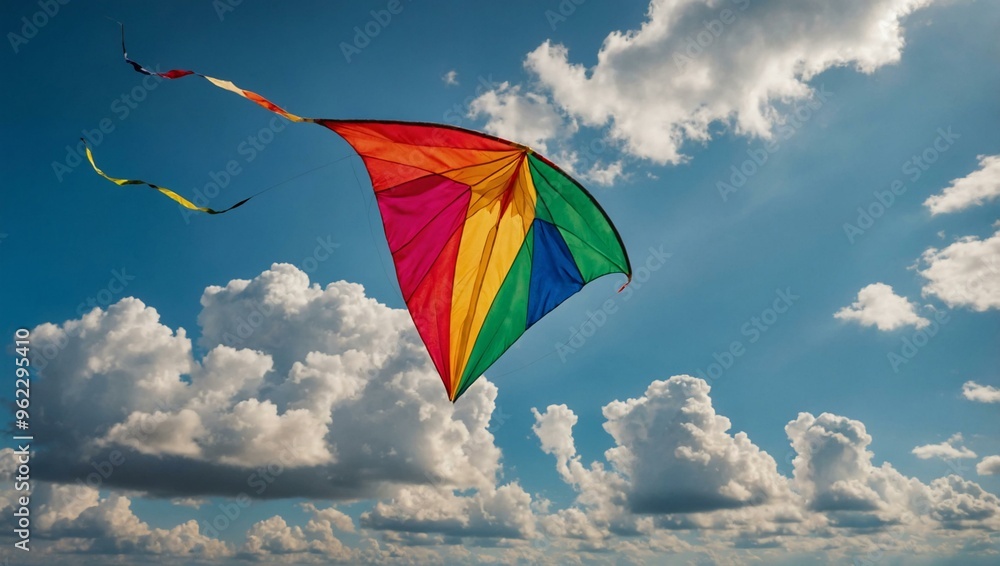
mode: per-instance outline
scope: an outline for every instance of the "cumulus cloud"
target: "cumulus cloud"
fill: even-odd
[[[838,319],[857,322],[863,326],[875,326],[882,331],[889,331],[908,326],[912,326],[918,329],[928,326],[930,321],[918,315],[914,304],[905,298],[895,294],[892,287],[883,283],[874,283],[862,288],[858,293],[856,301],[850,305],[839,310],[833,316]]]
[[[455,405],[447,401],[435,370],[405,311],[388,308],[365,296],[362,286],[339,281],[322,289],[294,266],[277,264],[252,280],[235,280],[223,287],[206,288],[198,320],[202,328],[199,344],[207,353],[198,361],[184,330],[165,327],[154,309],[131,297],[61,324],[42,324],[32,334],[39,351],[57,347],[60,353],[47,364],[38,383],[37,426],[58,448],[39,454],[40,469],[53,481],[73,481],[92,472],[88,463],[118,449],[128,456],[106,481],[110,485],[175,497],[248,494],[253,497],[324,497],[338,500],[388,494],[397,486],[433,484],[461,489],[494,488],[500,454],[488,429],[497,389],[484,378]],[[260,467],[281,479],[264,482]]]
[[[604,407],[605,427],[616,443],[604,453],[611,469],[596,461],[585,467],[577,452],[572,432],[578,417],[565,405],[551,405],[543,412],[535,410],[534,431],[543,451],[555,457],[557,473],[578,492],[573,505],[538,516],[539,529],[547,536],[577,549],[626,552],[621,540],[631,537],[660,540],[669,553],[689,551],[681,540],[657,538],[673,532],[697,530],[707,545],[725,544],[731,547],[825,553],[842,548],[914,551],[904,539],[961,541],[974,546],[979,532],[1000,530],[1000,500],[976,484],[954,475],[927,483],[903,475],[889,464],[874,465],[870,446],[872,439],[861,422],[837,415],[800,413],[785,429],[794,451],[792,480],[777,473],[774,460],[740,433],[730,435],[728,420],[713,411],[707,382],[686,376],[653,382],[641,398],[613,402]]]
[[[986,156],[982,154],[979,158],[979,168],[968,175],[954,180],[939,194],[930,197],[923,203],[933,215],[956,212],[992,201],[1000,197],[1000,155]]]
[[[534,411],[536,422],[533,428],[544,452],[555,455],[560,476],[580,489],[583,502],[589,505],[604,504],[604,518],[609,519],[625,510],[637,514],[662,514],[702,512],[759,505],[787,493],[786,480],[777,473],[775,461],[751,442],[745,433],[729,434],[730,420],[714,413],[708,393],[710,389],[705,381],[688,376],[676,376],[664,381],[654,381],[640,398],[613,402],[604,407],[605,429],[614,438],[615,446],[604,453],[614,470],[605,470],[598,462],[586,469],[576,452],[571,431],[578,417],[564,405],[550,405],[544,413]]]
[[[481,490],[470,496],[457,495],[450,490],[443,490],[428,486],[402,488],[391,500],[377,503],[372,510],[361,514],[361,524],[368,528],[407,533],[435,533],[452,537],[479,537],[521,539],[533,537],[535,519],[531,506],[532,498],[518,483],[510,483],[494,489]]]
[[[935,480],[930,484],[932,501],[931,516],[947,529],[978,528],[986,528],[990,530],[997,530],[1000,516],[1000,498],[984,490],[976,483],[953,475]]]
[[[953,475],[925,484],[916,479],[904,476],[887,463],[877,466],[872,463],[873,455],[867,448],[872,441],[863,424],[858,421],[826,413],[817,417],[804,412],[785,427],[797,455],[793,461],[796,490],[803,494],[810,509],[821,512],[833,527],[868,531],[885,529],[902,524],[912,533],[929,533],[967,528],[994,530],[1000,527],[1000,506],[996,497],[974,483]]]
[[[154,309],[131,297],[63,323],[40,325],[32,335],[38,352],[57,349],[36,384],[34,423],[51,444],[32,456],[41,481],[33,499],[36,534],[68,553],[139,554],[178,562],[227,557],[265,562],[452,563],[488,558],[501,562],[540,562],[544,554],[563,562],[584,553],[610,552],[635,562],[706,550],[685,539],[697,531],[714,557],[724,559],[733,548],[805,552],[884,545],[872,536],[895,532],[979,548],[983,533],[1000,532],[1000,500],[973,482],[953,476],[926,483],[874,462],[864,424],[838,415],[802,413],[785,428],[795,454],[791,479],[777,472],[776,460],[715,411],[707,382],[685,375],[654,382],[637,398],[607,403],[602,412],[612,442],[602,461],[584,462],[573,435],[578,416],[565,404],[534,411],[534,431],[544,453],[554,456],[557,474],[576,495],[562,506],[527,492],[518,480],[501,481],[500,453],[488,429],[498,391],[488,380],[479,381],[458,404],[450,403],[405,311],[390,309],[365,296],[362,287],[340,281],[321,288],[295,267],[278,264],[256,277],[206,289],[199,318],[201,357],[196,358],[185,330],[165,327]],[[303,513],[274,515],[250,525],[242,542],[224,543],[193,520],[162,528],[149,525],[131,510],[135,492],[170,498],[179,505],[201,505],[206,495],[370,501],[358,523],[330,503],[300,503]],[[0,451],[1,512],[10,514],[12,450]],[[88,477],[112,452],[126,455],[101,473],[102,491],[75,483]],[[978,468],[994,470],[990,456]],[[953,437],[948,447],[964,451]]]
[[[345,514],[333,507],[320,508],[310,502],[298,505],[310,516],[305,526],[289,525],[282,516],[277,515],[255,523],[246,531],[244,544],[239,549],[239,556],[260,561],[299,561],[309,557],[314,558],[309,562],[348,562],[357,561],[358,551],[345,545],[337,536],[338,533],[351,533],[355,531],[353,521]]]
[[[275,516],[266,520],[255,523],[247,532],[243,552],[250,554],[288,554],[301,552],[307,549],[309,545],[301,528],[288,526],[283,518],[279,516]]]
[[[930,444],[915,447],[911,452],[916,456],[921,459],[941,458],[942,459],[964,459],[977,457],[976,453],[969,449],[961,445],[963,439],[961,434],[957,433],[944,442],[937,444]]]
[[[976,470],[979,475],[1000,475],[1000,455],[992,455],[984,458],[976,465]]]
[[[447,72],[442,76],[442,80],[445,84],[450,86],[454,86],[459,84],[458,78],[458,74],[456,70],[452,69]]]
[[[662,164],[684,162],[682,147],[687,141],[704,142],[711,138],[710,125],[718,121],[732,126],[736,133],[770,139],[791,105],[815,98],[809,81],[831,67],[850,66],[866,74],[900,59],[904,44],[903,20],[914,11],[929,4],[930,0],[851,0],[834,4],[818,0],[753,3],[746,0],[653,0],[640,29],[613,32],[606,37],[591,67],[571,62],[568,47],[548,40],[527,55],[524,66],[531,72],[540,92],[544,92],[562,112],[590,127],[609,128],[609,135],[630,154]],[[536,135],[555,137],[555,128]]]
[[[930,248],[923,253],[922,258],[925,267],[918,272],[927,280],[922,290],[923,296],[935,296],[951,307],[963,306],[979,312],[1000,308],[1000,231],[985,239],[969,236],[963,238],[942,249]]]
[[[556,469],[563,481],[574,487],[578,494],[575,502],[577,506],[557,511],[540,519],[543,531],[550,537],[580,541],[590,548],[603,548],[615,532],[638,532],[638,522],[628,513],[628,497],[629,485],[627,479],[597,461],[586,467],[576,451],[572,430],[578,419],[573,411],[564,405],[550,405],[544,413],[532,409],[536,421],[532,429],[541,442],[542,451],[556,457]]]
[[[559,151],[549,156],[567,173],[573,177],[585,183],[605,187],[611,186],[621,180],[631,179],[631,173],[626,170],[626,159],[622,158],[608,159],[608,144],[600,140],[595,140],[582,153],[566,147],[571,143],[567,140],[559,144]]]
[[[919,492],[919,483],[908,480],[890,466],[875,467],[872,463],[873,454],[867,449],[872,439],[861,422],[825,412],[817,417],[807,413],[800,413],[797,419],[789,423],[785,429],[796,455],[793,461],[793,475],[796,488],[804,497],[807,505],[811,510],[830,514],[835,521],[848,520],[885,525],[897,521],[914,495],[913,490]]]
[[[777,473],[775,460],[755,446],[744,432],[729,434],[731,424],[728,418],[715,414],[709,395],[710,388],[705,381],[687,376],[676,376],[664,381],[654,381],[640,398],[613,402],[604,407],[605,427],[617,445],[606,452],[607,459],[630,480],[629,502],[631,510],[638,513],[677,513],[706,511],[760,504],[767,501],[786,490],[785,480]]]
[[[970,401],[985,403],[1000,403],[1000,388],[988,385],[983,385],[979,384],[974,381],[968,381],[963,384],[963,396]]]
[[[86,554],[113,555],[119,554],[216,559],[232,555],[232,550],[226,543],[201,532],[197,521],[190,520],[169,528],[154,528],[136,516],[131,507],[132,500],[124,495],[113,493],[103,498],[97,489],[84,485],[57,485],[46,482],[36,482],[30,494],[20,492],[4,487],[0,504],[0,512],[8,516],[13,512],[16,496],[30,495],[32,537],[32,550],[48,556],[55,554],[75,555]],[[0,475],[7,485],[13,485],[14,469],[8,463],[15,461],[13,450],[6,448],[0,451]]]
[[[543,94],[532,92],[522,92],[520,86],[513,86],[505,82],[495,89],[485,92],[470,103],[469,114],[472,118],[486,117],[485,130],[493,134],[526,145],[543,152],[547,150],[546,140],[560,138],[576,130],[575,124],[566,120]]]

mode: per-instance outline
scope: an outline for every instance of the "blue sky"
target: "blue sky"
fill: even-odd
[[[587,562],[743,563],[868,558],[884,563],[990,563],[1000,551],[997,9],[991,2],[856,1],[832,11],[821,2],[691,0],[652,8],[641,3],[6,3],[2,331],[32,328],[39,351],[68,331],[68,342],[37,375],[35,538],[40,553],[60,553],[59,561],[309,562],[312,560],[477,562],[486,558],[559,563],[569,553]],[[224,484],[256,468],[267,449],[265,420],[243,422],[263,436],[238,436],[237,401],[271,399],[278,408],[275,443],[295,436],[295,426],[333,426],[351,415],[392,413],[393,398],[360,388],[330,423],[279,420],[305,399],[282,387],[294,360],[329,379],[360,370],[350,351],[373,363],[379,384],[416,372],[426,381],[429,364],[414,340],[363,166],[347,144],[328,131],[276,120],[272,114],[198,80],[143,81],[121,59],[117,23],[127,24],[129,55],[153,69],[184,68],[233,81],[302,116],[430,121],[480,129],[528,143],[576,173],[618,227],[634,265],[652,269],[616,295],[621,276],[593,283],[537,324],[470,389],[468,415],[439,407],[434,388],[418,380],[411,401],[436,415],[411,434],[413,411],[399,411],[393,428],[371,432],[386,451],[447,437],[462,422],[461,455],[448,453],[391,481],[389,471],[360,460],[350,479],[366,488],[324,485],[319,472],[281,475],[216,540],[161,550],[189,520],[201,522],[199,534],[241,488]],[[250,204],[224,216],[188,215],[154,191],[115,187],[75,160],[66,150],[88,133],[100,167],[114,177],[143,178],[192,197],[210,190],[231,161],[238,171],[207,205],[219,208],[278,184]],[[274,300],[283,310],[308,299],[316,314],[264,319],[265,329],[231,352],[215,378],[205,360],[255,301]],[[217,409],[219,424],[185,404],[183,386],[261,373],[257,393],[237,390]],[[89,462],[121,449],[127,460],[98,490],[67,494]],[[125,433],[133,412],[169,418],[160,434],[140,448]],[[708,460],[686,513],[674,488],[698,477],[697,459],[677,457],[676,447],[700,448]],[[295,457],[287,469],[350,465],[315,446]],[[983,511],[977,516],[942,519],[963,496]],[[313,297],[302,282],[341,282],[331,294]],[[859,225],[859,209],[881,211],[860,234],[844,224]],[[913,477],[907,497],[887,495],[883,487]],[[933,512],[909,509],[899,497],[933,501]],[[314,348],[336,359],[337,371],[304,354]],[[274,356],[274,370],[259,369],[254,350]],[[599,498],[595,485],[622,487],[618,498]],[[114,512],[128,497],[135,523]],[[932,209],[929,198],[951,192],[944,208]],[[199,470],[185,488],[179,469]],[[824,496],[856,507],[823,507]],[[694,527],[663,529],[664,523],[691,521]],[[332,530],[306,527],[326,516]],[[662,501],[655,513],[635,503]],[[774,518],[792,512],[793,528]]]

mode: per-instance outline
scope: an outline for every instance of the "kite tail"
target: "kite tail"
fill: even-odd
[[[201,77],[218,87],[235,93],[254,102],[270,111],[280,115],[293,122],[314,122],[313,119],[301,117],[288,112],[259,95],[253,92],[239,88],[231,82],[214,78],[189,70],[175,69],[164,72],[160,72],[148,69],[128,56],[125,42],[124,25],[119,22],[121,28],[122,50],[124,59],[136,72],[146,75],[160,77],[166,79],[176,79],[191,75]],[[96,165],[92,152],[83,139],[87,157],[94,170],[104,178],[120,186],[131,185],[146,185],[158,191],[187,209],[212,214],[220,214],[238,208],[259,194],[252,195],[223,210],[216,210],[211,208],[198,206],[184,197],[169,189],[141,180],[121,179],[108,176]]]
[[[84,145],[86,155],[93,168],[99,175],[112,182],[120,186],[131,185],[146,185],[156,190],[188,209],[203,212],[209,214],[220,214],[234,209],[241,206],[250,200],[256,195],[246,198],[227,208],[222,210],[217,210],[210,208],[197,206],[189,200],[173,191],[169,189],[141,180],[136,180],[115,178],[110,176],[105,173],[97,166],[90,148],[86,144],[86,140],[80,138]]]
[[[137,62],[128,57],[125,44],[124,25],[119,22],[121,30],[123,58],[135,71],[145,75],[157,76],[166,79],[175,79],[192,75],[202,77],[217,87],[234,93],[250,100],[270,111],[280,115],[293,122],[314,122],[313,119],[301,117],[288,112],[256,93],[238,87],[230,81],[218,79],[189,70],[179,69],[170,70],[163,73],[147,69]]]

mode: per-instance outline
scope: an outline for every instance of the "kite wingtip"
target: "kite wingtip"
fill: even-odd
[[[620,293],[626,289],[630,283],[632,279],[632,277],[630,273],[625,283],[619,287],[617,293]]]

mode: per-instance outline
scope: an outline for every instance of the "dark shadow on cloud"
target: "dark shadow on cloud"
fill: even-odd
[[[845,511],[866,512],[877,511],[879,508],[878,502],[874,500],[851,496],[840,493],[826,492],[817,496],[812,502],[810,506],[811,509],[818,512],[830,512]]]
[[[119,447],[125,461],[105,478],[101,477],[89,461],[80,461],[63,452],[48,450],[36,454],[37,479],[59,484],[92,485],[100,477],[99,488],[116,488],[140,491],[152,497],[167,498],[186,496],[210,496],[233,497],[244,494],[254,499],[304,498],[338,500],[383,496],[382,488],[391,483],[428,484],[432,482],[420,469],[403,465],[372,469],[345,470],[330,466],[316,466],[292,468],[272,466],[270,471],[264,468],[249,468],[204,462],[176,456],[150,456]]]
[[[762,549],[781,548],[784,546],[776,539],[756,539],[748,537],[739,537],[733,544],[734,548],[745,549]]]
[[[382,534],[381,539],[386,542],[412,547],[432,547],[442,545],[461,545],[463,542],[461,537],[446,537],[434,534],[406,532],[387,531]]]
[[[888,527],[900,524],[900,520],[897,518],[888,519],[872,513],[845,511],[830,512],[827,515],[831,525],[835,527],[849,529],[858,534],[879,532]]]
[[[485,525],[466,525],[457,519],[445,521],[432,521],[402,520],[371,515],[362,517],[361,526],[375,530],[390,531],[397,533],[426,534],[439,534],[449,537],[479,537],[488,539],[505,538],[524,538],[523,534],[515,527],[503,524]]]
[[[631,493],[628,500],[630,509],[635,514],[652,514],[695,513],[739,508],[749,505],[749,502],[743,501],[713,493],[693,493],[674,492],[665,494],[645,495],[638,493]]]
[[[669,530],[681,531],[699,528],[699,525],[693,520],[692,516],[684,514],[668,514],[666,515],[654,516],[654,523],[657,528]]]

